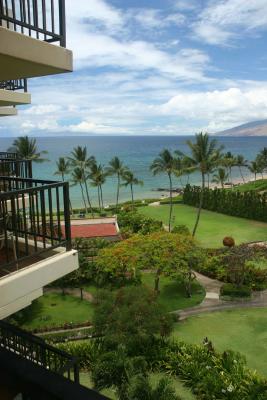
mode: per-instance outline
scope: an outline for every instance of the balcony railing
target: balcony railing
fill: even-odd
[[[71,238],[70,219],[69,196],[69,186],[67,182],[57,182],[1,176],[0,179],[0,274],[5,275],[32,264],[32,260],[39,261],[50,254],[52,250],[63,247],[68,251],[71,250]]]
[[[1,159],[1,155],[0,158],[0,176],[16,177],[27,178],[32,178],[32,161],[30,160],[21,160],[5,158]]]
[[[3,89],[13,91],[22,90],[25,92],[27,92],[27,80],[25,79],[18,79],[18,80],[0,81],[0,89]]]
[[[10,159],[15,160],[13,159],[18,159],[18,154],[14,152],[0,152],[0,160],[5,159]]]
[[[61,47],[66,47],[66,32],[65,9],[65,0],[0,0],[0,25],[23,34],[33,37],[39,40],[43,40],[47,42],[58,42]]]

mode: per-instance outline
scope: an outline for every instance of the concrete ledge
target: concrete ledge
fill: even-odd
[[[16,116],[18,113],[17,109],[14,107],[1,107],[0,110],[0,117],[12,116]]]
[[[32,38],[26,35],[21,34],[0,26],[0,72],[1,80],[6,80],[24,78],[37,77],[56,74],[73,71],[73,57],[71,51],[56,45]]]
[[[0,90],[0,107],[8,106],[25,105],[30,104],[31,102],[31,95],[28,93],[19,92],[1,89]],[[0,68],[1,70],[1,65]]]

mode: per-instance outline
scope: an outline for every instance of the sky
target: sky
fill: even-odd
[[[78,0],[66,0],[67,20],[67,47],[74,52],[74,73],[31,79],[28,87],[32,95],[32,105],[20,108],[18,117],[2,118],[0,122],[0,136],[24,134],[38,136],[71,134],[76,135],[180,135],[193,134],[200,131],[217,132],[248,122],[267,118],[267,0]]]

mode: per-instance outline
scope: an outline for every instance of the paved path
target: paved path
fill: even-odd
[[[182,310],[178,310],[174,312],[179,318],[179,320],[183,320],[191,316],[200,314],[205,313],[238,308],[266,307],[267,307],[267,290],[259,292],[254,292],[251,299],[247,300],[233,301],[224,301],[219,298],[220,293],[220,289],[223,284],[222,282],[209,278],[199,273],[195,272],[196,277],[199,283],[205,288],[206,294],[205,298],[200,305]]]

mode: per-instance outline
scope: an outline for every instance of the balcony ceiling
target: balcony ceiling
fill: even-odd
[[[45,76],[67,72],[71,72],[73,69],[73,59],[71,51],[59,46],[47,43],[7,29],[8,28],[0,27],[0,80],[6,80]]]
[[[25,93],[13,91],[2,89],[0,89],[0,107],[23,105],[31,104],[31,96],[29,93]],[[0,64],[1,65],[1,61]],[[0,67],[1,70],[1,66]]]
[[[0,110],[0,117],[12,116],[16,116],[18,113],[16,108],[14,107],[1,107]]]

